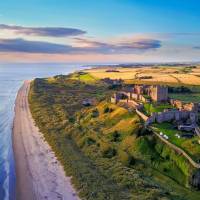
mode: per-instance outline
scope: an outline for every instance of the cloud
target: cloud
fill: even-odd
[[[67,45],[63,45],[46,42],[36,41],[29,41],[22,39],[0,39],[0,52],[14,52],[33,53],[44,53],[53,54],[57,54],[61,53],[61,54],[70,52],[71,50],[72,52],[72,47]]]
[[[87,32],[79,29],[73,28],[54,27],[28,27],[12,25],[0,24],[0,30],[14,31],[16,35],[17,34],[32,35],[36,36],[40,36],[57,37],[61,37],[74,36],[81,35],[86,33]]]
[[[149,50],[153,50],[161,47],[161,42],[157,40],[145,39],[143,39],[135,41],[119,43],[113,44],[95,41],[85,40],[87,39],[76,38],[76,40],[80,43],[84,43],[87,45],[78,47],[76,46],[60,44],[40,41],[32,41],[21,39],[0,39],[0,52],[15,52],[32,53],[55,54],[127,54],[138,53],[143,52]]]
[[[95,52],[97,53],[108,54],[128,54],[146,51],[156,49],[161,47],[161,41],[152,39],[138,39],[122,42],[114,43],[110,43],[95,41],[93,41],[81,38],[74,38],[76,42],[84,47],[89,50],[90,49]]]

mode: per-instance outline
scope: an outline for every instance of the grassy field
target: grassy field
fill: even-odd
[[[152,113],[156,113],[164,111],[164,109],[168,109],[173,108],[173,106],[167,103],[158,104],[150,103],[144,103],[144,112],[148,115],[150,115]]]
[[[78,80],[82,82],[88,83],[92,84],[90,83],[94,83],[98,81],[98,78],[96,78],[90,74],[88,73],[82,72],[78,72],[80,73],[74,73],[71,77],[71,79],[76,80]]]
[[[180,100],[186,102],[200,102],[200,93],[181,93],[183,94],[177,93],[172,93],[170,94],[169,95],[170,99],[171,98]]]
[[[115,67],[115,69],[119,72],[105,72],[109,69],[108,67],[100,68],[96,68],[88,70],[86,71],[89,73],[94,77],[98,78],[99,79],[106,78],[108,77],[114,79],[118,79],[120,78],[125,80],[131,83],[145,83],[154,84],[158,83],[167,84],[173,84],[200,85],[200,66],[195,67],[195,68],[188,66],[177,66],[173,67],[165,66],[158,66],[156,67],[143,67],[139,68],[132,67],[134,68]],[[152,77],[147,79],[145,77]]]
[[[151,200],[155,199],[164,200],[171,199],[178,200],[196,200],[200,193],[187,188],[192,170],[188,163],[181,157],[177,155],[147,131],[143,127],[136,113],[127,111],[127,110],[111,103],[108,100],[113,91],[105,84],[95,78],[95,80],[86,74],[72,74],[68,76],[58,76],[47,79],[37,79],[32,82],[29,96],[29,100],[31,111],[37,125],[63,165],[67,175],[72,176],[72,181],[80,195],[83,199],[92,200],[119,200],[134,199]],[[97,103],[93,106],[87,107],[82,106],[82,101],[88,98],[95,98]],[[170,185],[163,182],[163,180],[170,181]]]
[[[181,131],[175,129],[171,123],[161,123],[163,124],[158,124],[152,125],[157,128],[158,128],[158,130],[164,134],[165,134],[169,137],[169,141],[181,148],[191,156],[194,160],[199,161],[200,155],[200,145],[198,142],[199,138],[200,137],[196,136],[191,139],[182,138],[178,138],[174,135],[177,134],[181,135],[181,134],[185,133]]]

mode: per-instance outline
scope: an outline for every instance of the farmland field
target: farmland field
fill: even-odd
[[[191,67],[179,66],[174,67],[164,66],[160,66],[155,67],[136,67],[138,68],[130,67],[114,67],[115,71],[111,72],[107,72],[110,67],[96,68],[85,70],[94,77],[98,78],[99,79],[106,78],[108,77],[112,79],[118,79],[120,78],[129,81],[135,82],[156,84],[157,83],[168,84],[189,85],[200,85],[200,66],[196,66],[195,68]],[[144,77],[149,77],[148,79]]]

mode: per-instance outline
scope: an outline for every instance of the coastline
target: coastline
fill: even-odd
[[[28,94],[30,85],[30,81],[25,81],[23,85],[18,92],[15,104],[15,114],[13,126],[13,145],[15,162],[16,170],[16,194],[17,200],[33,200],[37,199],[41,200],[46,199],[52,200],[61,199],[66,199],[75,200],[79,199],[76,192],[71,184],[71,178],[65,176],[64,169],[56,158],[50,147],[44,139],[43,135],[39,132],[38,128],[34,125],[34,121],[31,115],[28,102]]]

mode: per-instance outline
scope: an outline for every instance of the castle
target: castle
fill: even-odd
[[[135,108],[136,111],[139,116],[144,120],[146,125],[150,125],[150,124],[155,122],[160,123],[170,121],[174,121],[178,122],[183,121],[187,121],[193,128],[196,123],[198,119],[198,117],[197,113],[199,109],[199,104],[197,103],[183,103],[182,101],[178,100],[170,99],[168,96],[168,88],[167,86],[155,85],[135,85],[134,87],[130,88],[127,90],[120,91],[115,93],[111,98],[111,102],[114,103],[122,103],[127,105],[130,107]],[[142,111],[144,107],[143,103],[151,103],[149,102],[162,103],[166,103],[170,104],[175,108],[171,109],[165,109],[161,112],[157,113],[151,113],[151,115],[150,116],[146,116]],[[182,128],[188,128],[188,125],[187,127],[182,125]]]
[[[148,102],[151,100],[155,102],[164,102],[168,101],[168,87],[166,86],[155,85],[151,86],[147,85],[136,85],[132,88],[129,88],[128,91],[121,91],[114,94],[113,98],[111,98],[111,102],[116,103],[121,99],[124,99],[131,100],[131,99],[144,102]]]

